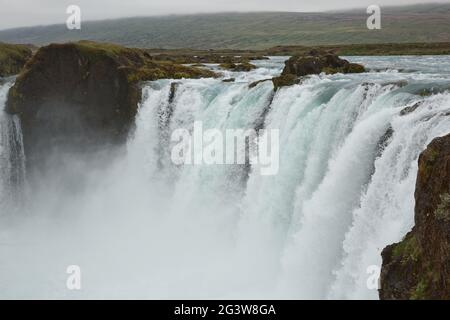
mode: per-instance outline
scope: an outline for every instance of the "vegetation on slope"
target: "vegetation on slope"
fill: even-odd
[[[391,43],[369,44],[332,45],[320,46],[315,46],[316,49],[321,50],[331,51],[341,56],[366,56],[370,55],[374,56],[383,55],[450,55],[450,42],[442,42],[438,43]],[[264,54],[269,55],[284,55],[288,56],[298,54],[305,53],[311,50],[311,47],[303,46],[277,46],[264,51]]]
[[[275,12],[245,13],[230,13],[132,18],[90,22],[84,22],[81,30],[69,30],[63,25],[58,25],[15,29],[0,31],[0,40],[15,43],[31,43],[40,45],[56,42],[77,41],[83,39],[117,43],[128,46],[146,48],[199,48],[264,49],[280,45],[290,45],[294,44],[310,46],[343,44],[437,42],[450,42],[450,4],[441,3],[398,7],[382,7],[382,30],[368,30],[366,26],[367,14],[365,8],[349,11],[314,13]]]
[[[0,43],[0,77],[4,77],[13,75],[18,74],[29,58],[31,57],[32,53],[31,49],[24,45],[17,45],[2,43]]]
[[[419,167],[416,185],[415,198],[415,226],[401,242],[391,245],[384,249],[382,254],[383,260],[380,295],[380,299],[450,299],[450,168],[450,134],[433,140],[419,158]]]

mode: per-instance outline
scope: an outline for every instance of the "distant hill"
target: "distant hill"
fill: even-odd
[[[67,30],[65,25],[55,25],[12,29],[0,31],[0,41],[12,43],[26,43],[40,45],[55,42],[64,42],[85,39],[106,42],[112,42],[133,47],[162,48],[188,48],[207,49],[211,48],[248,49],[261,49],[281,45],[315,45],[422,42],[450,42],[450,4],[432,4],[395,7],[382,7],[382,30],[367,30],[366,25],[367,14],[364,9],[347,11],[315,13],[269,12],[247,13],[227,13],[149,17],[141,17],[96,21],[87,21],[82,24],[82,30]]]

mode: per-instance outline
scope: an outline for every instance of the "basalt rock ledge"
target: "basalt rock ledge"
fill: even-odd
[[[401,242],[389,246],[382,251],[383,262],[381,274],[381,287],[379,293],[381,299],[399,299],[403,300],[410,299],[450,299],[450,135],[434,139],[420,156],[415,195],[415,226]]]
[[[53,155],[60,156],[69,153],[86,153],[109,146],[123,144],[133,126],[141,95],[140,82],[165,78],[190,78],[215,77],[214,73],[204,69],[188,67],[168,61],[155,61],[145,50],[127,48],[117,45],[82,41],[77,43],[53,44],[40,48],[26,65],[23,71],[18,76],[14,85],[10,90],[6,107],[7,112],[18,115],[21,120],[27,168],[51,169],[48,159]]]
[[[273,79],[273,82],[276,89],[280,87],[287,86],[299,83],[299,77],[310,75],[323,73],[327,74],[344,73],[360,73],[365,72],[364,66],[355,63],[351,63],[348,61],[339,57],[331,51],[311,50],[310,52],[302,55],[294,55],[285,62],[285,66],[281,75]]]

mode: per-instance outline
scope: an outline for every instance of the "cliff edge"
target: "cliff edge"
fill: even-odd
[[[105,146],[121,144],[125,141],[134,122],[141,96],[140,82],[165,78],[195,78],[216,76],[212,72],[204,69],[188,67],[170,62],[156,61],[144,50],[127,48],[117,45],[82,41],[77,43],[53,44],[40,48],[18,76],[14,85],[10,90],[6,107],[7,112],[18,115],[21,120],[27,168],[39,166],[52,166],[45,161],[53,154],[59,156],[69,152],[85,153]]]
[[[384,249],[382,253],[383,262],[381,274],[381,287],[379,293],[381,299],[450,299],[450,134],[433,140],[419,158],[419,167],[415,195],[416,206],[415,211],[415,226],[400,243],[391,245]]]
[[[28,47],[24,45],[8,44],[4,43],[0,43],[0,77],[6,77],[14,75],[19,73],[26,63],[32,56],[32,50]]]

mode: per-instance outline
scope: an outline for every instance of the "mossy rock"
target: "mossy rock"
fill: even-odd
[[[383,263],[381,274],[381,280],[380,299],[437,299],[450,300],[450,244],[450,135],[446,136],[435,138],[422,153],[419,158],[415,195],[415,226],[401,242],[387,247],[382,251]]]
[[[292,74],[285,74],[278,77],[274,77],[272,80],[274,87],[275,90],[277,90],[282,87],[295,85],[300,83],[300,78]]]
[[[364,73],[366,71],[364,66],[363,66],[359,64],[354,63],[350,63],[347,68],[344,72],[347,73]]]
[[[343,73],[358,73],[365,72],[364,66],[357,64],[348,62],[347,60],[339,58],[335,53],[326,51],[313,49],[302,55],[297,55],[292,57],[285,62],[285,67],[282,73],[283,75],[292,74],[298,76],[303,76],[324,73],[328,74]]]
[[[440,195],[440,200],[441,200],[437,207],[435,211],[435,217],[439,220],[446,222],[450,222],[450,195],[449,193],[445,193]]]
[[[249,84],[249,88],[251,89],[255,87],[261,83],[264,82],[268,81],[272,81],[274,79],[263,79],[261,80],[255,81]]]
[[[392,250],[392,255],[394,259],[399,259],[403,263],[413,262],[417,262],[421,254],[421,250],[418,243],[416,238],[411,234],[410,236],[406,237],[403,241],[395,245]]]
[[[26,63],[32,56],[32,50],[28,46],[2,43],[0,43],[0,77],[5,77],[17,74],[20,72]]]
[[[19,115],[22,122],[24,145],[28,166],[43,163],[52,150],[62,150],[66,149],[85,150],[92,148],[101,148],[105,145],[120,145],[125,142],[133,125],[141,95],[141,81],[169,78],[175,79],[213,77],[217,76],[214,72],[205,69],[189,67],[166,61],[156,61],[144,50],[124,47],[112,44],[98,43],[87,41],[81,41],[76,43],[52,44],[39,49],[18,76],[14,85],[10,90],[6,108],[7,112]]]
[[[256,69],[256,66],[248,62],[244,62],[240,63],[224,63],[220,64],[220,66],[221,68],[237,72],[247,72]]]

